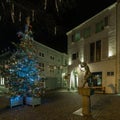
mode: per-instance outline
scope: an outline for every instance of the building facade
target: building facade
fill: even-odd
[[[105,87],[105,92],[108,93],[119,93],[120,91],[120,12],[119,14],[120,8],[120,3],[118,0],[117,2],[103,10],[91,18],[74,28],[66,33],[68,38],[68,62],[69,64],[68,71],[70,75],[70,82],[69,80],[70,88],[75,87],[76,80],[77,78],[77,86],[82,86],[83,81],[84,73],[79,66],[80,60],[81,62],[85,62],[89,65],[90,70],[95,78],[94,83],[93,81],[93,86],[98,86]],[[71,77],[72,75],[73,77],[72,79]]]
[[[35,41],[34,40],[33,45],[37,51],[36,53],[36,57],[38,60],[41,72],[41,75],[39,75],[43,78],[45,78],[46,89],[51,90],[51,89],[55,89],[59,88],[66,87],[66,79],[65,81],[64,77],[66,74],[68,69],[67,68],[67,54],[63,53],[60,52],[53,49],[42,44]]]

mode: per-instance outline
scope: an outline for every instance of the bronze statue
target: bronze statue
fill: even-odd
[[[87,63],[83,62],[80,62],[81,68],[85,68],[84,69],[83,71],[82,69],[80,70],[85,72],[84,78],[84,82],[82,87],[85,87],[86,83],[89,82],[89,78],[92,76],[92,72],[91,74],[88,64],[87,66]]]

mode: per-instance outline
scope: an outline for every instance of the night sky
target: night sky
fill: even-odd
[[[8,0],[0,0],[0,15],[2,19],[0,21],[0,40],[1,42],[0,47],[0,51],[4,52],[10,49],[7,48],[14,48],[11,44],[12,41],[17,42],[15,43],[19,42],[16,33],[20,30],[24,31],[25,19],[26,16],[31,15],[31,10],[34,9],[35,11],[34,22],[31,21],[32,29],[34,34],[33,35],[35,40],[48,46],[61,52],[63,52],[67,53],[67,39],[66,32],[67,32],[78,25],[96,14],[110,5],[116,2],[116,0],[66,0],[58,0],[58,12],[55,5],[55,0],[48,0],[46,9],[44,9],[45,6],[43,0],[31,0],[27,1],[23,0],[14,0],[14,4],[15,6],[14,10],[15,16],[15,23],[12,22],[10,14],[10,4],[5,1],[10,1]],[[22,21],[18,23],[18,15],[21,10],[22,14]],[[56,29],[56,35],[55,32],[55,27]]]

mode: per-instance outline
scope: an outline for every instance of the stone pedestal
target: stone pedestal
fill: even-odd
[[[94,90],[90,88],[78,88],[78,91],[81,96],[82,94],[82,114],[85,115],[90,116],[91,114],[91,105],[90,96],[94,94]]]

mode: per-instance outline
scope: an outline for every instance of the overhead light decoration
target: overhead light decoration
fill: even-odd
[[[57,1],[58,0],[55,0],[55,3],[56,11],[59,12]]]
[[[21,22],[21,12],[19,12],[19,22]]]
[[[11,0],[6,0],[7,3],[11,2],[9,1]]]
[[[32,22],[34,22],[35,11],[33,9],[32,12]]]
[[[59,9],[58,4],[61,3],[63,1],[61,0],[55,0],[55,3],[56,11],[59,12]],[[48,9],[47,8],[47,4],[48,0],[45,0],[44,3],[44,10]],[[57,2],[59,1],[59,3]]]
[[[46,10],[47,6],[47,0],[45,0],[44,6],[44,10]]]
[[[14,3],[12,3],[11,14],[12,22],[15,23],[15,22],[14,15],[15,17],[14,10]]]
[[[56,30],[57,30],[55,25],[54,29],[54,33],[56,36]]]

